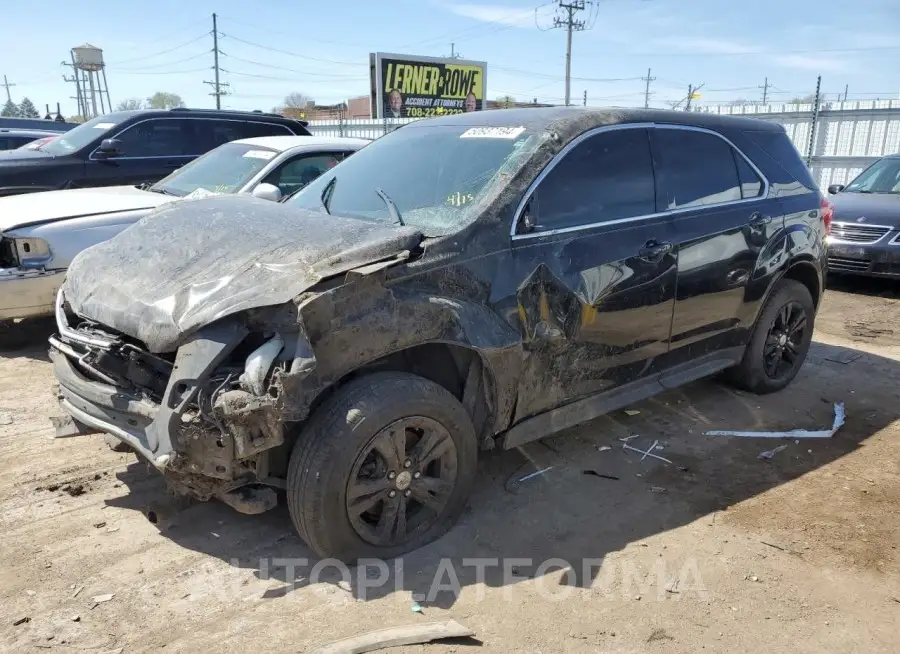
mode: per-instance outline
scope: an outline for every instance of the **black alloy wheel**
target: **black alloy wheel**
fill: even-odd
[[[780,380],[791,373],[798,363],[808,323],[805,309],[798,301],[791,301],[781,307],[770,327],[766,338],[764,352],[764,368],[767,375],[774,380]]]

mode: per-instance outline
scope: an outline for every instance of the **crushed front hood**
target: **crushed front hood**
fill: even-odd
[[[290,206],[250,197],[230,196],[166,205],[113,238],[80,253],[70,265],[63,291],[70,307],[77,314],[139,339],[153,352],[173,351],[184,335],[221,318],[248,309],[285,303],[326,278],[415,248],[423,238],[417,229],[301,211]]]

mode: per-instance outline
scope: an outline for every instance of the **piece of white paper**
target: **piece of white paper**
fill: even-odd
[[[704,435],[711,436],[723,436],[757,438],[791,438],[795,439],[810,438],[830,438],[838,431],[845,421],[845,411],[843,403],[834,403],[834,420],[831,429],[815,431],[800,429],[795,430],[778,432],[756,431],[707,431]]]
[[[98,123],[93,126],[94,129],[108,129],[114,127],[116,123],[110,122],[100,122],[102,123]]]
[[[514,139],[523,133],[527,129],[523,126],[517,127],[474,127],[467,130],[460,135],[460,138],[484,138],[505,139],[510,140]]]
[[[245,158],[255,158],[265,160],[269,160],[273,158],[276,153],[271,151],[261,150],[252,150],[245,152],[242,156]]]

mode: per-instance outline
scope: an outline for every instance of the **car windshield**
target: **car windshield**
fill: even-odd
[[[900,194],[900,158],[886,158],[878,161],[860,174],[843,190],[847,192]]]
[[[234,143],[227,143],[218,147],[172,173],[152,186],[150,190],[183,197],[199,189],[214,193],[228,194],[240,191],[244,185],[278,155],[278,150],[246,144]]]
[[[127,115],[115,113],[97,117],[77,126],[55,138],[42,147],[40,151],[55,155],[66,155],[78,150],[99,138],[107,138],[111,136],[110,132],[125,119]]]
[[[476,127],[461,125],[422,125],[405,126],[373,142],[290,198],[287,203],[314,211],[327,211],[336,215],[373,221],[397,223],[419,227],[427,237],[451,234],[476,219],[482,201],[519,170],[539,145],[540,137],[519,126],[501,127]]]

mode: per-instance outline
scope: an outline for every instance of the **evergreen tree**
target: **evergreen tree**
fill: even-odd
[[[0,116],[5,117],[17,117],[19,113],[19,108],[12,100],[8,100],[0,111]]]
[[[25,96],[19,105],[19,116],[26,118],[40,119],[40,114],[30,99]]]

